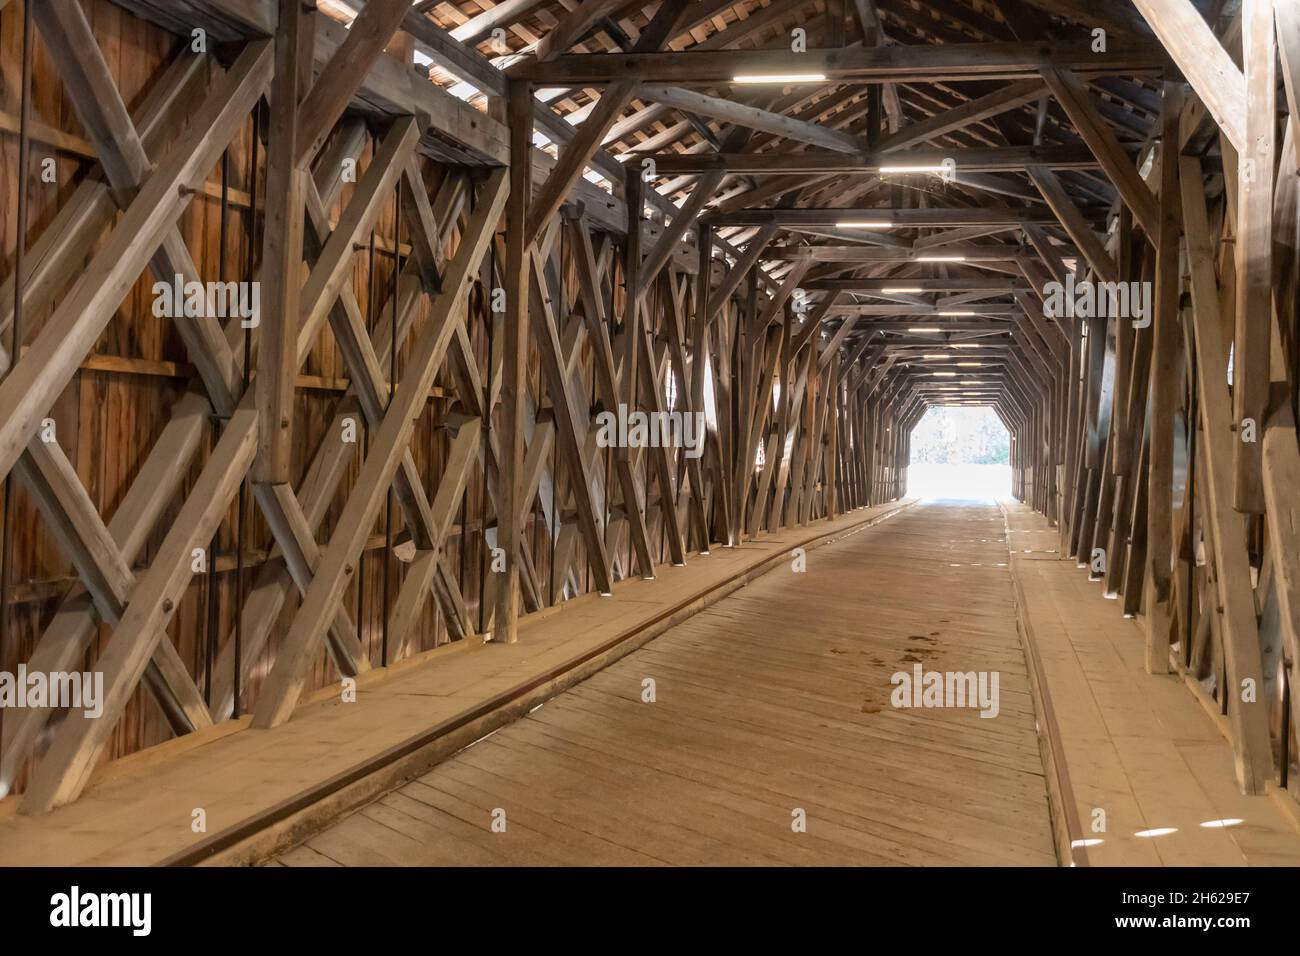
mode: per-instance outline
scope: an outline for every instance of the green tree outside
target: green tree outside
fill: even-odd
[[[992,409],[988,407],[937,406],[930,409],[913,430],[911,448],[911,462],[917,464],[990,464],[1005,465],[1009,463],[1009,435]]]

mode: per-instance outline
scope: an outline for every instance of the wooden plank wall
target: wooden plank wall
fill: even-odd
[[[110,517],[194,372],[170,319],[153,316],[152,275],[142,276],[53,410],[59,441],[102,515]],[[45,529],[32,499],[14,482],[14,554],[5,601],[11,637],[0,653],[0,671],[12,672],[25,660],[62,597],[78,585],[75,573]],[[160,68],[183,50],[177,38],[103,0],[93,0],[85,9],[128,107],[145,94]],[[325,328],[305,367],[298,391],[294,457],[295,482],[300,481],[347,385],[347,371],[331,333]],[[38,237],[87,170],[86,158],[33,139],[28,244]],[[229,148],[226,271],[227,280],[248,276],[251,118]],[[204,280],[217,280],[222,265],[220,165],[209,176],[209,195],[196,197],[180,221],[180,229]],[[484,557],[480,527],[486,495],[481,470],[467,488],[468,535],[454,528],[447,546],[472,615],[477,613]],[[373,530],[373,549],[344,603],[355,617],[360,608],[357,630],[376,662],[383,620],[383,524]],[[196,575],[168,631],[183,660],[204,688],[209,601],[207,576]],[[361,251],[355,259],[351,284],[365,315],[378,314],[391,283],[394,204],[390,198],[376,228],[372,294],[369,251]],[[37,39],[33,66],[32,119],[80,138],[79,124],[43,44]],[[237,508],[232,507],[221,527],[215,558],[216,632],[224,643],[234,628],[237,594],[235,546]],[[109,760],[170,738],[169,728],[148,694],[138,689],[108,749]],[[11,4],[0,13],[0,63],[4,64],[0,108],[16,120],[20,109],[22,28],[21,5]],[[18,136],[0,132],[0,224],[6,273],[13,273],[17,200]],[[411,446],[432,497],[448,442],[437,428],[451,403],[444,397],[431,397]],[[272,540],[250,494],[246,503],[245,587],[249,589]],[[416,650],[426,650],[449,639],[435,602],[427,602]],[[298,599],[294,597],[283,614],[261,663],[253,666],[248,700],[252,702]],[[488,333],[483,295],[474,296],[471,340],[482,362],[487,357]],[[341,486],[320,534],[325,539],[359,468],[359,457]],[[320,654],[309,687],[319,687],[336,679],[325,653]],[[208,438],[169,514],[178,509],[215,438]],[[39,182],[40,161],[50,156],[58,163],[57,185]],[[142,558],[146,566],[169,523],[165,515]],[[24,339],[30,339],[47,315],[24,316]],[[346,205],[354,187],[346,185],[331,215]],[[395,561],[389,587],[394,597],[402,578]],[[102,626],[87,667],[111,632]],[[538,548],[539,569],[548,568],[549,552]],[[358,161],[358,176],[365,169],[372,143]],[[430,163],[425,175],[436,189],[438,175]],[[259,150],[259,190],[265,161],[264,144]]]
[[[786,367],[797,361],[774,333],[747,359],[737,342],[769,303],[750,286],[722,305],[707,334],[712,343],[723,445],[711,445],[705,519],[710,541],[735,540],[757,513],[757,533],[890,500],[904,493],[905,427],[886,440],[888,422],[904,423],[903,408],[878,404],[874,435],[855,434],[840,412],[848,398],[838,384],[838,360],[821,377],[810,376],[798,426],[768,413],[754,425],[755,449],[801,433],[788,485],[759,474],[737,483],[740,507],[727,496],[718,455],[753,471],[742,450],[754,412],[768,402],[758,389],[765,347],[771,376],[783,354]],[[136,284],[52,410],[60,443],[103,519],[110,519],[177,401],[196,375],[174,323],[153,314],[152,276],[145,274]],[[204,281],[249,279],[250,247],[260,252],[261,234],[251,237],[249,206],[254,187],[264,197],[264,144],[255,150],[251,117],[228,147],[226,240],[222,243],[221,163],[177,224]],[[26,493],[14,482],[13,559],[3,600],[9,635],[0,650],[0,671],[13,672],[27,659],[62,598],[82,587]],[[37,38],[33,74],[33,153],[28,245],[39,236],[93,164],[93,153],[41,39]],[[202,691],[209,665],[232,638],[239,602],[236,503],[219,526],[213,575],[194,575],[169,625],[168,636]],[[89,0],[85,10],[128,109],[146,95],[164,65],[189,52],[179,39],[104,0]],[[292,481],[300,483],[347,387],[347,368],[331,331],[324,327],[297,382]],[[0,133],[0,228],[7,274],[14,270],[18,153],[22,32],[21,4],[9,4],[0,13],[0,108],[8,119]],[[462,507],[444,548],[475,629],[482,630],[489,555],[483,532],[496,524],[482,460],[472,466]],[[398,594],[404,566],[385,551],[383,517],[374,526],[363,567],[350,584],[344,605],[373,664],[380,663],[385,601],[384,562],[391,561],[388,598]],[[375,321],[392,288],[396,204],[390,196],[374,229],[373,249],[360,249],[352,264],[352,289],[368,324]],[[429,499],[438,488],[450,444],[442,425],[456,402],[451,370],[445,365],[436,378],[411,447]],[[150,695],[138,688],[101,759],[111,760],[169,739],[170,727]],[[467,331],[482,378],[499,357],[500,318],[490,313],[490,290],[480,281],[468,296]],[[559,264],[557,323],[562,341],[583,322],[573,314],[582,297],[577,263],[566,227],[553,260]],[[654,564],[668,560],[669,540],[657,502],[659,482],[650,454],[632,455],[636,483],[646,490],[648,535]],[[248,590],[272,548],[272,537],[249,493],[246,497],[242,587]],[[566,597],[552,590],[552,540],[535,499],[526,530],[543,604]],[[671,355],[666,282],[655,282],[645,290],[645,310],[656,355]],[[181,488],[135,566],[146,567],[217,439],[215,421]],[[293,594],[246,686],[244,709],[253,706],[299,602]],[[437,602],[427,600],[411,654],[451,640]],[[604,279],[605,315],[625,315],[619,238]],[[365,435],[361,431],[354,460],[316,537],[326,543],[359,471]],[[636,565],[627,523],[613,520],[606,541],[620,577]],[[573,488],[563,456],[552,450],[556,510],[572,525]],[[700,546],[694,522],[688,521],[687,462],[676,456],[677,522],[690,537],[687,550]],[[530,345],[526,380],[543,420],[551,415],[536,349]],[[592,343],[581,336],[576,362],[584,394],[596,405]],[[305,691],[336,682],[336,673],[323,646],[315,654]],[[608,448],[596,456],[611,506],[620,508],[613,456]],[[696,283],[682,275],[687,300],[681,327],[694,351]],[[580,534],[571,555],[579,591],[593,587]],[[451,171],[422,158],[424,178],[432,194]],[[385,128],[370,130],[356,170],[360,178]],[[25,313],[22,337],[29,342],[49,316]],[[58,184],[39,182],[40,159],[56,158]],[[89,670],[112,634],[102,626],[86,657]],[[355,189],[345,184],[330,213],[337,218]],[[504,259],[500,234],[481,277]],[[33,764],[29,757],[12,790],[22,792]],[[416,321],[415,335],[433,310],[426,296]],[[408,229],[399,229],[403,255],[409,255]],[[599,258],[610,236],[593,236]]]

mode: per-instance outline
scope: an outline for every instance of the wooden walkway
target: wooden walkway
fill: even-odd
[[[806,573],[780,567],[418,778],[330,825],[274,861],[284,865],[608,864],[1053,865],[1055,861],[1032,702],[1017,627],[1003,516],[995,505],[925,504],[808,554]],[[999,714],[991,720],[968,708],[897,709],[890,705],[891,674],[923,670],[999,672]],[[654,703],[642,701],[647,679],[654,682]],[[801,810],[807,832],[793,832]]]
[[[1059,534],[1043,517],[1022,504],[1006,504],[1013,547],[1012,564],[1022,585],[1031,635],[1043,665],[1070,780],[1089,864],[1095,866],[1185,866],[1300,865],[1300,836],[1296,803],[1284,793],[1243,797],[1235,783],[1232,750],[1223,731],[1178,674],[1154,676],[1144,672],[1145,631],[1138,620],[1124,620],[1118,602],[1102,599],[1102,586],[1071,560],[1059,560]],[[1104,813],[1104,830],[1092,830],[1099,810]],[[1218,821],[1237,821],[1230,826],[1210,825]]]
[[[902,513],[912,502],[890,502],[760,539],[741,548],[715,548],[710,555],[691,555],[685,567],[660,566],[655,580],[629,579],[615,583],[612,599],[591,593],[522,619],[517,644],[459,641],[367,673],[359,679],[356,703],[341,702],[338,686],[324,688],[297,709],[291,721],[270,731],[250,730],[247,716],[177,738],[103,766],[80,799],[43,816],[18,815],[16,800],[0,801],[0,865],[143,865],[202,862],[241,864],[260,860],[415,775],[564,690],[776,566],[785,566],[792,547],[806,547],[810,560],[831,541]],[[197,807],[206,811],[208,831],[195,834],[190,812]]]

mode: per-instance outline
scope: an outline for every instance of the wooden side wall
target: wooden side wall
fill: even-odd
[[[902,493],[903,429],[884,437],[902,409],[876,407],[874,436],[856,433],[847,417],[838,360],[808,378],[805,404],[796,419],[777,414],[759,391],[765,367],[790,382],[803,359],[787,352],[791,314],[746,350],[744,332],[768,306],[753,285],[726,303],[708,331],[721,431],[710,439],[704,494],[708,539],[726,541],[892,499]],[[103,519],[109,521],[181,395],[199,382],[174,321],[154,315],[153,276],[141,276],[51,412],[58,440]],[[250,279],[261,247],[261,218],[249,216],[252,196],[265,199],[265,147],[251,116],[178,221],[203,281]],[[218,530],[211,574],[195,574],[169,622],[168,635],[200,690],[207,691],[212,663],[233,639],[241,589],[237,553],[242,553],[244,594],[273,552],[273,539],[249,492],[244,498],[243,549],[239,548],[239,506],[232,505]],[[7,627],[0,653],[0,671],[13,673],[27,660],[62,599],[83,588],[34,503],[14,481],[12,521],[13,555],[3,596]],[[42,41],[37,37],[33,73],[29,245],[44,231],[78,183],[95,169],[95,158]],[[103,0],[89,0],[85,9],[128,108],[134,107],[173,59],[194,55],[181,40]],[[490,556],[484,533],[497,524],[482,458],[471,469],[464,498],[444,549],[476,630],[483,630]],[[299,483],[349,384],[342,353],[326,325],[297,381],[292,478]],[[7,274],[14,273],[22,32],[20,3],[0,10],[1,110],[0,228]],[[385,613],[397,593],[406,567],[387,550],[382,516],[343,602],[374,665],[381,663]],[[392,289],[395,236],[403,260],[412,252],[393,197],[387,200],[371,239],[352,261],[351,287],[370,325]],[[581,330],[579,282],[567,228],[551,251],[550,283],[561,338],[578,342],[575,364],[593,415],[598,408],[591,342]],[[674,455],[678,499],[662,510],[649,454],[633,454],[633,469],[645,503],[653,563],[669,559],[666,513],[682,527],[689,549],[707,550],[688,518],[687,464]],[[440,427],[457,403],[451,370],[444,366],[436,379],[410,445],[430,500],[435,496],[448,453],[447,432]],[[491,313],[491,284],[501,283],[505,243],[500,233],[466,305],[468,335],[485,384],[499,356],[502,316]],[[170,738],[169,725],[148,692],[138,687],[100,760],[111,760]],[[593,459],[606,487],[606,542],[617,578],[638,572],[610,449]],[[553,585],[554,538],[543,522],[541,502],[535,500],[526,528],[543,606],[575,595]],[[624,315],[621,237],[594,233],[608,316]],[[665,286],[657,281],[645,294],[659,384],[662,389],[671,363]],[[214,420],[180,490],[136,563],[137,574],[146,568],[216,441],[222,423]],[[245,688],[244,712],[253,706],[299,603],[292,594]],[[551,450],[556,524],[574,525],[575,489],[563,455]],[[752,465],[758,447],[774,449],[789,439],[797,457],[787,486]],[[360,414],[357,455],[316,538],[325,545],[358,473],[367,442]],[[435,601],[428,600],[411,654],[452,639]],[[542,422],[554,416],[535,349],[529,349],[527,380]],[[323,648],[316,652],[305,691],[335,683],[337,673]],[[390,119],[370,116],[367,143],[357,166],[360,179]],[[571,554],[579,592],[593,587],[580,535]],[[694,336],[695,281],[685,273],[685,338]],[[51,735],[48,729],[12,786],[21,793]],[[420,159],[431,194],[453,169]],[[101,625],[83,665],[90,670],[113,634]],[[50,313],[23,315],[22,339],[30,342]],[[724,510],[723,482],[735,480],[740,506]],[[41,159],[56,159],[57,183],[40,182]],[[330,215],[337,219],[355,189],[346,184]],[[621,327],[609,321],[615,356],[622,356]],[[431,313],[427,297],[407,347]],[[394,502],[392,534],[400,541],[402,518]],[[687,341],[694,364],[702,343]]]

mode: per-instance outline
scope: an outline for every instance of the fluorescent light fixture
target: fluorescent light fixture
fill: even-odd
[[[940,165],[894,165],[890,166],[882,166],[878,167],[878,173],[882,175],[894,174],[917,173],[932,173],[937,174],[946,171],[947,167]]]
[[[978,344],[972,343],[951,343],[950,348],[972,349],[982,347]]]
[[[924,291],[922,287],[908,286],[884,286],[881,291],[887,294],[896,294],[919,293]]]
[[[934,263],[947,262],[965,262],[967,258],[963,255],[924,255],[914,258],[918,262],[930,262]]]
[[[892,222],[889,220],[847,220],[841,221],[836,224],[838,228],[855,229],[888,229],[892,227]]]
[[[922,358],[926,360],[947,360],[950,356],[940,353],[938,354],[923,354]]]
[[[938,327],[910,327],[906,330],[911,333],[937,333],[941,331]]]
[[[974,316],[978,313],[970,310],[944,310],[937,312],[938,315],[946,317],[967,317]]]
[[[964,361],[956,363],[958,367],[981,367],[986,363],[975,361]]]
[[[1239,818],[1223,818],[1225,819],[1209,820],[1198,825],[1203,828],[1226,828],[1241,825],[1245,821]]]
[[[1135,832],[1133,836],[1141,838],[1150,838],[1162,836],[1177,832],[1177,828],[1169,827],[1158,827]]]
[[[949,371],[937,371],[932,373],[935,377],[955,377],[957,373]]]
[[[826,74],[814,73],[792,73],[788,74],[741,74],[733,77],[733,82],[739,84],[779,84],[823,82],[827,79]]]

